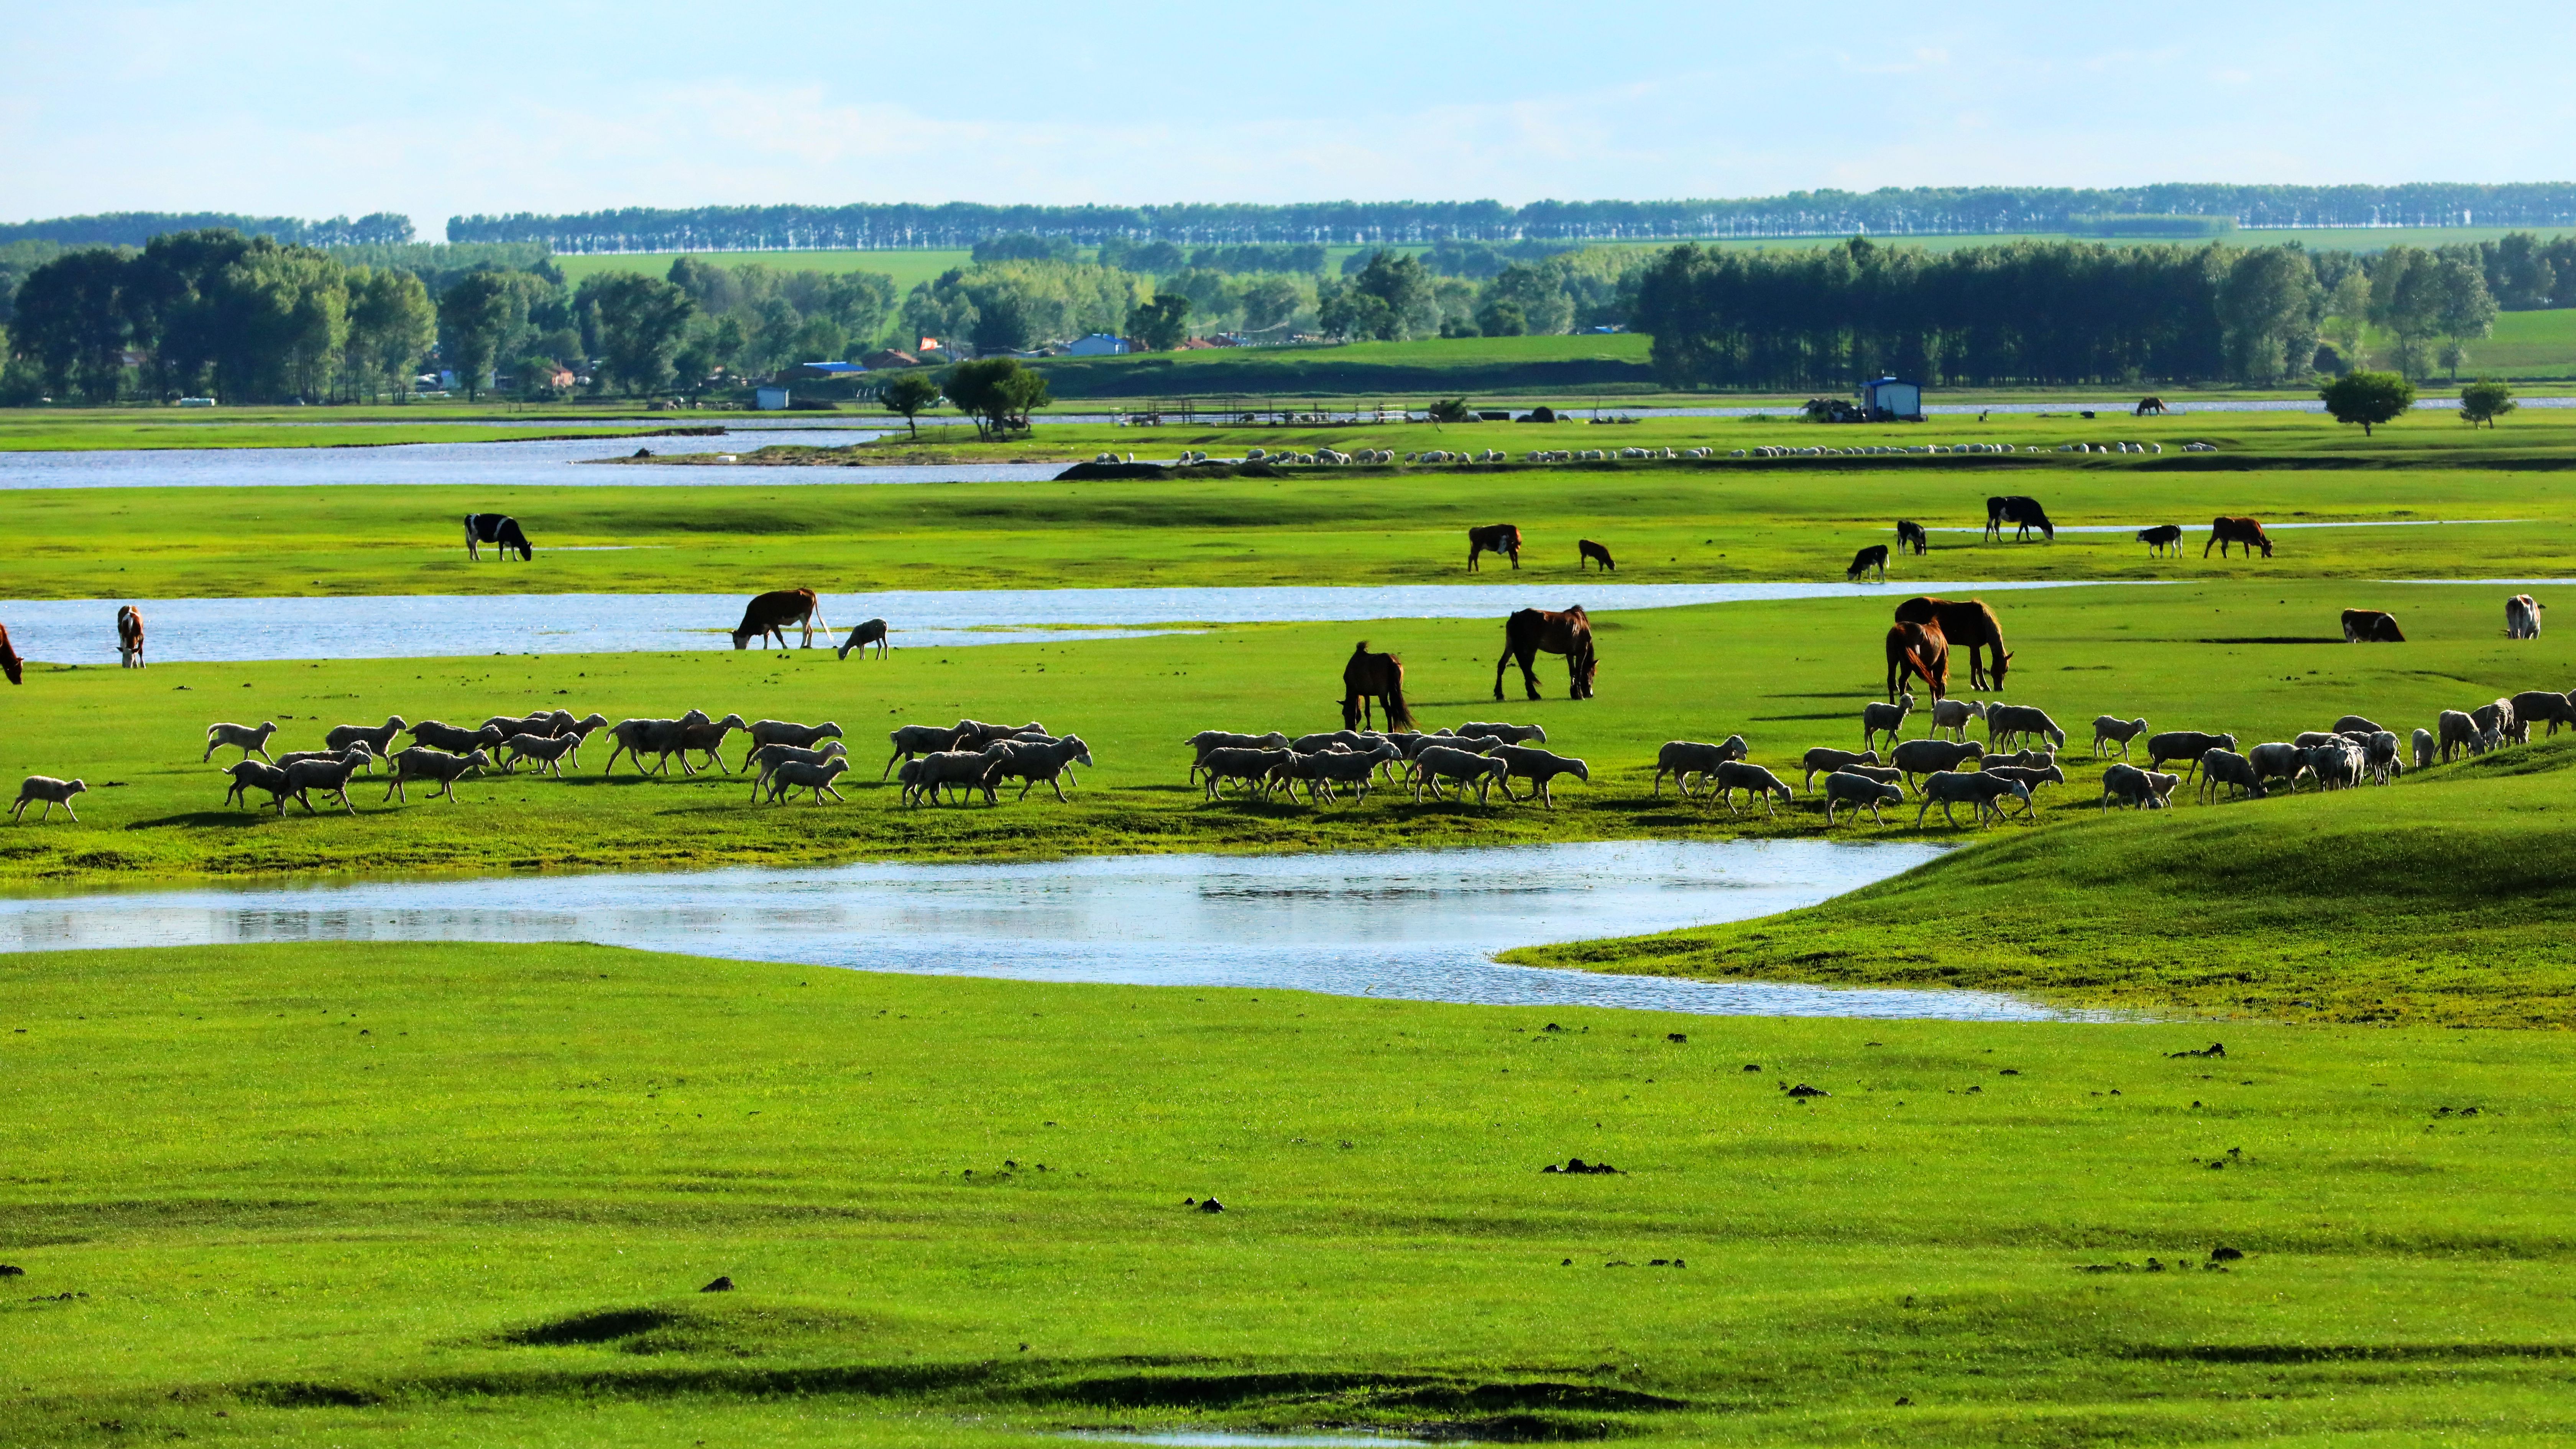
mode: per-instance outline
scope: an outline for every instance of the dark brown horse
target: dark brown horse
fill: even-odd
[[[1952,601],[1931,597],[1917,597],[1901,603],[1894,612],[1895,623],[1937,623],[1948,645],[1969,650],[1973,688],[2003,690],[2010,657],[2001,638],[1999,621],[1990,607],[1978,600]],[[1992,664],[1986,662],[1984,651],[1992,650]]]
[[[1924,623],[1900,623],[1890,628],[1885,639],[1887,697],[1892,702],[1898,697],[1901,678],[1906,675],[1922,678],[1936,703],[1946,695],[1948,684],[1948,643],[1937,621]]]
[[[1468,532],[1470,548],[1468,559],[1468,571],[1477,571],[1479,555],[1486,551],[1508,554],[1516,571],[1520,566],[1521,536],[1516,524],[1496,524],[1471,528]]]
[[[1369,722],[1372,702],[1382,705],[1388,730],[1412,730],[1418,728],[1403,696],[1401,659],[1390,653],[1369,653],[1366,640],[1360,640],[1345,666],[1342,712],[1345,729],[1357,729]]]
[[[1528,700],[1542,698],[1533,669],[1535,655],[1541,651],[1566,655],[1569,669],[1569,699],[1591,699],[1597,664],[1591,628],[1586,612],[1577,604],[1561,612],[1522,609],[1507,618],[1505,649],[1497,664],[1494,698],[1502,701],[1505,669],[1516,660],[1523,675]]]
[[[743,651],[754,638],[775,638],[779,648],[786,648],[782,628],[792,624],[802,624],[804,647],[811,648],[815,631],[819,628],[828,634],[829,628],[820,615],[817,595],[809,588],[766,592],[750,600],[741,622],[732,633],[734,648]]]
[[[0,626],[0,671],[4,671],[9,682],[14,685],[22,683],[22,661],[11,646],[5,626]]]
[[[2148,396],[2141,399],[2134,411],[2132,416],[2141,417],[2152,414],[2161,416],[2167,414],[2170,410],[2164,400],[2157,396]]]
[[[1604,571],[1615,571],[1615,562],[1606,546],[1588,539],[1580,539],[1578,543],[1578,567],[1581,572],[1589,562],[1597,562]]]

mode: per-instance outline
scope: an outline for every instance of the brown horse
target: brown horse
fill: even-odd
[[[138,609],[130,604],[119,608],[116,621],[121,668],[145,668],[144,653],[145,632],[143,618]]]
[[[1372,701],[1383,706],[1388,730],[1412,730],[1418,728],[1403,696],[1402,681],[1403,669],[1400,657],[1389,653],[1369,653],[1366,640],[1360,640],[1345,666],[1342,713],[1345,729],[1357,729],[1369,722]]]
[[[1516,571],[1520,566],[1521,536],[1516,524],[1496,524],[1471,528],[1468,532],[1470,548],[1468,559],[1468,571],[1477,571],[1479,555],[1487,551],[1508,554]]]
[[[9,682],[14,685],[22,683],[22,661],[11,646],[5,626],[0,626],[0,671],[4,671]]]
[[[2140,400],[2133,413],[2133,417],[2142,417],[2152,414],[2161,416],[2167,414],[2170,410],[2164,400],[2157,396],[2147,396]]]
[[[819,599],[810,588],[766,592],[750,600],[741,622],[732,633],[734,649],[744,650],[754,638],[775,638],[779,648],[786,648],[782,629],[791,624],[802,624],[803,647],[810,648],[817,628],[830,632],[819,611]]]
[[[1979,600],[1951,601],[1930,597],[1919,597],[1902,602],[1894,612],[1895,623],[1937,623],[1948,645],[1966,648],[1970,655],[1972,688],[2003,690],[2010,657],[2000,634],[1999,621],[1991,608]],[[1986,663],[1984,650],[1992,650],[1992,665]]]
[[[1902,674],[1922,678],[1936,703],[1946,695],[1948,684],[1948,642],[1938,622],[1900,623],[1890,628],[1885,638],[1887,699],[1894,701],[1898,696]]]
[[[1532,666],[1539,651],[1566,655],[1569,669],[1569,699],[1591,699],[1597,663],[1589,618],[1579,604],[1560,612],[1525,609],[1513,613],[1506,621],[1506,645],[1497,663],[1494,699],[1504,700],[1503,679],[1507,667],[1517,659],[1529,700],[1542,698]]]
[[[1597,562],[1604,571],[1615,571],[1615,562],[1606,546],[1588,539],[1580,539],[1578,543],[1578,567],[1581,572],[1589,562]]]

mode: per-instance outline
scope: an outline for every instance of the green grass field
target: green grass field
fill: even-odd
[[[973,262],[970,249],[909,249],[901,250],[838,250],[686,253],[727,268],[755,263],[782,272],[808,270],[828,272],[869,271],[892,276],[899,296],[917,284],[932,281],[949,269],[969,266]],[[647,273],[662,278],[682,252],[620,254],[560,254],[551,259],[573,285],[594,274],[619,271]]]
[[[1265,992],[1028,985],[703,961],[582,946],[469,948],[377,944],[0,957],[10,1095],[0,1229],[9,1264],[0,1440],[30,1446],[177,1440],[270,1445],[1010,1444],[1073,1428],[1411,1427],[1479,1438],[1764,1444],[2532,1444],[2571,1433],[2565,1159],[2576,1065],[2564,1035],[2229,1025],[2223,1060],[2171,1056],[2209,1043],[2207,1027],[1768,1020],[1377,1002]],[[1616,1165],[1619,1177],[1540,1174],[1571,1155]]]

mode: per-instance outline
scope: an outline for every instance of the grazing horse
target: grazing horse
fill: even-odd
[[[1909,675],[1923,679],[1936,703],[1945,696],[1948,685],[1948,643],[1938,622],[1895,624],[1885,636],[1887,696],[1893,702],[1899,694],[1901,676]]]
[[[800,589],[766,592],[750,600],[741,622],[732,633],[734,648],[743,651],[754,638],[775,638],[779,648],[786,648],[782,629],[790,623],[801,623],[803,632],[802,647],[811,648],[814,634],[819,627],[828,635],[829,627],[820,614],[818,598],[812,589]]]
[[[1978,600],[1950,601],[1933,597],[1919,597],[1902,602],[1893,613],[1895,623],[1937,624],[1948,647],[1965,647],[1970,653],[1972,688],[2003,690],[2010,656],[2001,637],[1999,621],[1991,607]],[[1992,664],[1986,663],[1983,651],[1992,650]]]
[[[1865,547],[1857,551],[1846,572],[1847,582],[1855,582],[1874,568],[1880,581],[1884,581],[1889,548],[1884,543]]]
[[[1578,543],[1578,570],[1583,570],[1589,562],[1597,561],[1604,571],[1615,571],[1616,565],[1607,547],[1589,539],[1580,539]]]
[[[2148,545],[2152,557],[2161,551],[2168,551],[2177,556],[2184,530],[2179,526],[2170,524],[2139,530],[2136,535],[2137,541]]]
[[[2229,543],[2244,544],[2249,558],[2258,546],[2265,559],[2273,557],[2274,547],[2257,519],[2249,517],[2219,517],[2212,520],[2210,541],[2204,545],[2204,558],[2208,557],[2209,547],[2218,546],[2222,559],[2226,556]]]
[[[877,657],[884,658],[889,647],[887,622],[881,618],[868,620],[855,627],[837,650],[837,658],[845,659],[854,647],[860,649],[865,658],[865,646],[873,643],[877,649]]]
[[[130,604],[119,608],[116,617],[116,626],[121,664],[123,668],[145,668],[144,652],[145,634],[143,618],[138,609]]]
[[[0,671],[4,671],[9,682],[14,685],[22,683],[22,661],[11,646],[5,626],[0,626]]]
[[[1900,520],[1895,524],[1899,550],[1921,555],[1928,552],[1928,537],[1922,524],[1907,520]]]
[[[533,551],[515,518],[499,514],[479,513],[464,516],[465,539],[471,559],[479,559],[479,544],[498,544],[501,557],[505,558],[515,550],[525,562],[533,559]]]
[[[2384,611],[2345,609],[2340,616],[2346,643],[2365,642],[2406,642],[2394,616]]]
[[[1388,730],[1414,730],[1417,726],[1403,696],[1401,658],[1390,653],[1369,653],[1365,639],[1360,641],[1344,667],[1342,713],[1345,729],[1358,729],[1371,720],[1371,703],[1382,705]]]
[[[1985,534],[1990,541],[2001,541],[2003,524],[2010,523],[2017,525],[2015,541],[2026,541],[2031,528],[2038,527],[2049,541],[2053,543],[2054,529],[2042,506],[2033,498],[2017,495],[2000,497],[1990,496],[1987,501],[1988,512]]]
[[[1517,611],[1505,621],[1506,646],[1497,664],[1494,698],[1502,701],[1504,671],[1516,659],[1523,675],[1528,700],[1542,698],[1532,666],[1539,651],[1566,655],[1569,669],[1569,699],[1591,699],[1597,662],[1588,614],[1577,604],[1559,613],[1531,608]]]
[[[1479,556],[1486,551],[1508,554],[1516,571],[1520,566],[1521,536],[1516,524],[1497,524],[1471,528],[1468,532],[1469,544],[1468,571],[1477,571]]]
[[[2133,417],[2143,417],[2151,414],[2160,416],[2168,414],[2170,410],[2164,400],[2156,396],[2148,396],[2140,400],[2133,413]]]

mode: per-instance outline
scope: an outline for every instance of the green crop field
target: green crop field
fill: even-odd
[[[973,257],[968,249],[885,249],[875,250],[732,251],[684,253],[729,268],[753,263],[783,272],[806,270],[833,272],[866,271],[891,275],[899,294],[920,283],[932,281],[949,269],[970,266]],[[613,271],[644,272],[660,278],[683,252],[617,254],[559,254],[551,259],[573,285],[591,275]]]

